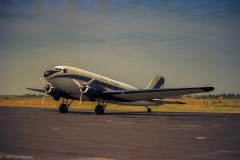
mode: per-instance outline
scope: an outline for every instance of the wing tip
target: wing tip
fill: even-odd
[[[216,88],[212,87],[205,87],[202,89],[206,92],[209,92],[214,90]]]

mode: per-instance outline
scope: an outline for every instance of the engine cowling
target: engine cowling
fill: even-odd
[[[83,92],[84,94],[85,95],[90,98],[89,99],[89,100],[94,102],[95,100],[96,102],[97,97],[98,97],[96,93],[96,89],[94,88],[88,88]]]
[[[102,98],[102,92],[107,90],[107,89],[101,86],[95,85],[94,87],[90,87],[85,89],[83,93],[88,97],[89,97],[89,100],[94,102],[94,100],[95,102],[97,98]]]
[[[50,89],[45,91],[47,92],[46,93],[51,96],[52,96],[54,100],[58,101],[61,97],[66,97],[67,96],[66,91],[64,91],[56,87],[50,87]]]

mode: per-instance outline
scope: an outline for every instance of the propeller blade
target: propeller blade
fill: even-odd
[[[81,88],[81,85],[77,80],[73,79],[74,83],[79,87],[80,91],[79,105],[81,105],[82,96],[82,92],[83,92]]]
[[[80,96],[79,105],[81,105],[82,97],[82,91],[80,89]]]
[[[80,89],[81,85],[77,80],[73,79],[74,83],[78,85]]]
[[[43,105],[45,98],[46,94],[45,93],[43,97],[42,103]]]
[[[46,84],[42,79],[41,77],[40,80],[45,87]]]
[[[92,79],[88,81],[85,85],[86,86],[87,86],[93,82],[94,80],[94,78],[92,78]]]

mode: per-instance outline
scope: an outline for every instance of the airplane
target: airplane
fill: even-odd
[[[145,89],[140,89],[124,83],[78,68],[63,65],[54,67],[53,70],[49,70],[44,73],[44,78],[48,81],[47,85],[40,77],[40,79],[44,85],[43,88],[45,89],[25,88],[30,90],[39,92],[44,93],[43,102],[46,94],[52,96],[54,100],[58,101],[61,98],[63,98],[62,103],[59,107],[59,113],[67,113],[69,108],[71,104],[74,100],[79,100],[79,104],[80,106],[82,101],[90,101],[94,102],[97,101],[98,103],[95,108],[95,114],[104,114],[104,112],[108,103],[123,105],[138,106],[144,106],[147,108],[147,112],[151,112],[150,106],[156,106],[166,104],[184,104],[186,103],[164,99],[162,98],[178,96],[188,94],[207,92],[214,90],[214,87],[205,87],[183,88],[164,88],[164,82],[165,80],[162,76],[158,75],[153,78]],[[67,103],[70,98],[71,102]]]

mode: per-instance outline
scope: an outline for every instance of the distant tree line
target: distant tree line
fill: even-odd
[[[37,94],[39,95],[35,94],[24,94],[26,95],[22,95],[19,97],[26,98],[38,98],[43,96],[43,94]]]
[[[43,96],[43,94],[37,94],[39,95],[35,94],[27,94],[23,95],[0,95],[0,99],[6,99],[7,100],[17,98],[42,98]]]
[[[168,97],[171,99],[175,99],[188,98],[203,99],[240,99],[240,94],[221,94],[213,95],[210,94],[206,95],[186,95],[180,96]]]
[[[206,98],[211,99],[240,99],[240,94],[222,94],[214,95],[208,94],[210,95],[195,95],[194,98],[199,99],[208,99]]]

